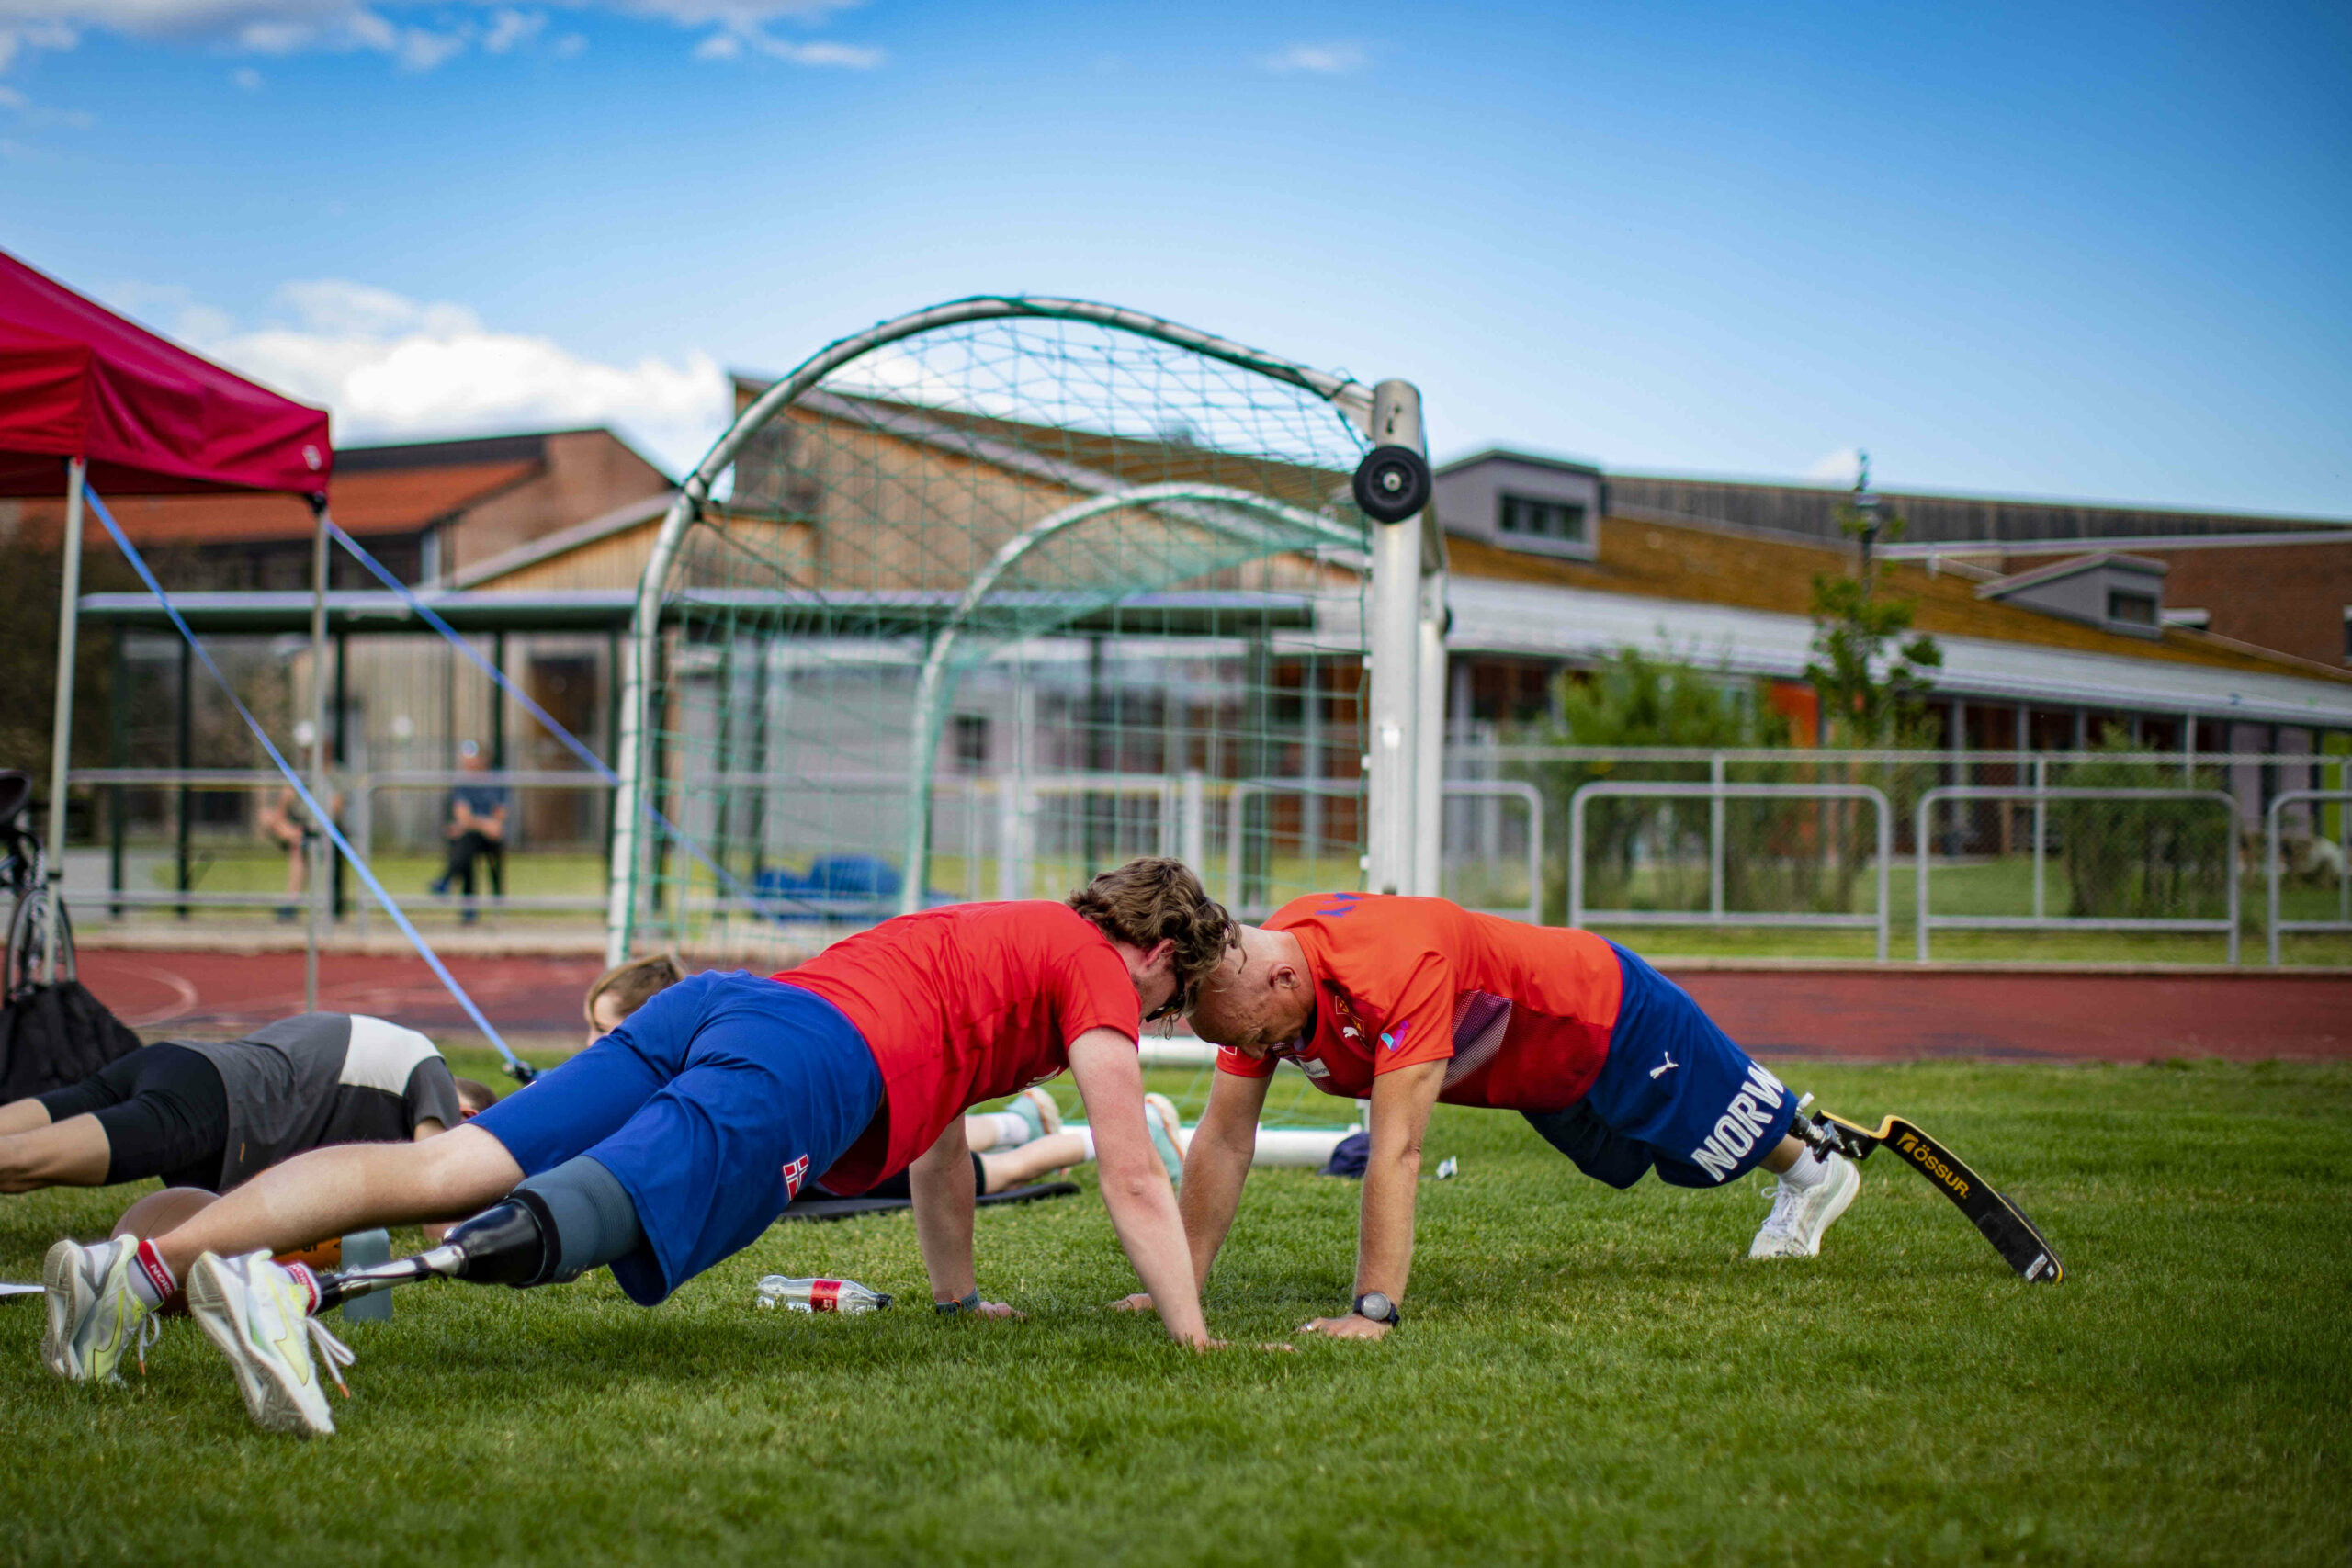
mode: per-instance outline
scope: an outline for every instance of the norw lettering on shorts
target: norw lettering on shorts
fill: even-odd
[[[1689,1160],[1720,1182],[1727,1179],[1774,1123],[1772,1112],[1783,1103],[1785,1089],[1777,1078],[1758,1064],[1750,1063],[1747,1077],[1706,1141],[1690,1153]]]

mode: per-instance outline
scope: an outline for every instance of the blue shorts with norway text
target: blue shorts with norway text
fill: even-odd
[[[1631,1187],[1652,1168],[1668,1184],[1690,1187],[1721,1186],[1753,1168],[1784,1136],[1793,1117],[1794,1099],[1772,1074],[1755,1062],[1703,1013],[1690,995],[1636,955],[1612,942],[1623,974],[1623,996],[1603,1069],[1585,1099],[1559,1111],[1526,1114],[1532,1126],[1588,1175],[1621,1189]]]

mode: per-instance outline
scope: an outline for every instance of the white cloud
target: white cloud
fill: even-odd
[[[526,12],[502,7],[491,12],[491,25],[482,40],[482,49],[488,53],[503,54],[518,47],[534,41],[546,27],[548,18],[544,12]]]
[[[172,329],[183,341],[259,381],[331,410],[338,442],[413,438],[607,423],[620,429],[675,472],[691,468],[724,427],[729,406],[729,380],[710,355],[692,350],[674,361],[648,356],[631,365],[609,364],[579,355],[548,338],[492,329],[468,307],[447,301],[424,301],[346,279],[289,283],[277,295],[275,320],[243,329],[172,289],[114,289],[115,299],[173,303]]]
[[[1350,43],[1296,44],[1259,61],[1262,69],[1283,73],[1301,72],[1328,74],[1348,73],[1362,69],[1369,63],[1369,55],[1361,46]]]
[[[245,53],[284,55],[308,51],[379,52],[409,70],[428,71],[472,47],[497,55],[535,47],[549,21],[548,13],[489,0],[462,0],[428,6],[422,0],[0,0],[0,73],[27,49],[73,49],[83,31],[98,29],[145,41],[209,46]],[[856,45],[774,38],[765,28],[779,20],[815,25],[858,0],[557,0],[565,9],[594,10],[693,29],[718,28],[695,49],[698,58],[713,58],[712,39],[728,38],[768,56],[808,66],[866,68],[881,63],[882,51]],[[570,31],[549,45],[557,56],[570,59],[586,46],[582,35]],[[401,19],[412,12],[426,17],[430,26]]]
[[[237,68],[231,75],[232,83],[242,90],[248,92],[258,92],[266,82],[260,71],[249,66]]]
[[[817,68],[871,69],[884,63],[886,53],[879,49],[822,41],[797,42],[775,37],[753,21],[738,19],[702,39],[694,50],[694,59],[719,62],[738,60],[748,51],[797,64]]]
[[[1803,477],[1815,481],[1845,486],[1851,486],[1858,477],[1862,458],[1860,450],[1854,447],[1843,447],[1823,455],[1804,469]]]

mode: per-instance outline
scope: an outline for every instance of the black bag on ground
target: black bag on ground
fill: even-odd
[[[0,1102],[11,1101],[77,1083],[141,1043],[139,1037],[76,979],[51,985],[28,987],[0,1008]]]

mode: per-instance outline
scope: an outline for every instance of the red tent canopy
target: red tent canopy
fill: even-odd
[[[89,487],[103,495],[236,490],[324,492],[333,461],[326,413],[274,394],[115,315],[0,251],[0,497],[63,494],[66,458],[86,458]]]

